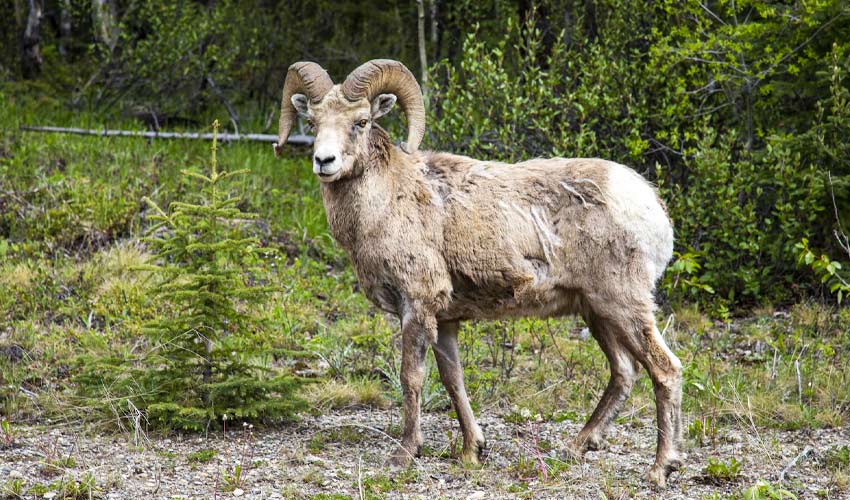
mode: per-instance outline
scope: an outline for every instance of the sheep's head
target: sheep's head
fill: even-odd
[[[388,112],[397,101],[407,117],[409,123],[407,142],[400,145],[406,153],[415,152],[424,134],[425,116],[420,87],[410,72],[401,62],[387,60],[372,60],[355,69],[341,85],[334,85],[325,71],[315,63],[295,63],[290,67],[283,92],[279,130],[279,141],[274,147],[278,156],[298,113],[306,119],[315,133],[313,169],[322,182],[330,182],[351,175],[359,158],[367,158],[373,122]]]

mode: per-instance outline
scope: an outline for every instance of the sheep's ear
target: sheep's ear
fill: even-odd
[[[380,94],[373,100],[371,105],[372,119],[376,119],[386,114],[391,110],[397,99],[396,95],[392,94]]]
[[[291,96],[291,102],[294,107],[299,114],[306,117],[308,113],[308,102],[307,97],[303,94],[295,94]]]

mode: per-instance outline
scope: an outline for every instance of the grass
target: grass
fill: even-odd
[[[339,409],[361,407],[388,408],[389,404],[384,388],[378,380],[366,378],[353,378],[348,380],[336,380],[332,379],[313,385],[307,389],[306,396],[316,410]]]
[[[17,129],[22,122],[94,126],[94,116],[72,116],[48,98],[34,99],[0,89],[0,319],[7,326],[0,336],[0,410],[4,416],[0,446],[14,445],[16,423],[49,419],[55,422],[91,422],[114,428],[132,429],[134,415],[115,403],[105,413],[82,406],[74,387],[81,369],[80,356],[122,357],[146,348],[140,341],[140,326],[168,307],[150,300],[153,278],[138,268],[150,255],[139,239],[149,221],[142,196],[155,196],[162,206],[187,193],[179,170],[200,168],[208,158],[208,144],[190,141],[174,142],[26,134]],[[355,275],[328,233],[321,199],[306,156],[296,151],[283,161],[274,158],[265,144],[225,144],[218,156],[224,168],[247,168],[251,173],[232,188],[242,197],[241,209],[261,215],[248,229],[278,254],[264,262],[257,280],[279,288],[269,301],[251,305],[269,326],[264,333],[272,353],[302,352],[297,358],[271,353],[265,364],[272,370],[310,374],[320,379],[304,391],[313,408],[322,411],[361,406],[386,408],[399,400],[396,320],[375,310],[356,289]],[[690,446],[711,446],[733,428],[810,429],[848,425],[850,408],[850,311],[805,301],[790,307],[763,307],[744,317],[714,317],[693,305],[661,308],[660,325],[669,324],[664,335],[685,366],[684,405]],[[474,409],[500,413],[510,425],[520,426],[537,421],[582,421],[592,410],[608,379],[606,360],[593,340],[583,337],[581,320],[524,319],[463,325],[460,336],[466,383]],[[638,423],[655,415],[651,385],[645,375],[639,381],[618,422]],[[428,411],[448,411],[450,405],[431,361],[423,396]],[[343,427],[336,435],[315,437],[309,446],[319,452],[330,442],[356,443],[365,438],[361,431]],[[847,489],[847,460],[839,449],[830,461],[836,484]],[[529,476],[543,470],[534,457],[514,463],[518,475]],[[198,455],[187,459],[197,463],[214,458]],[[134,122],[111,126],[138,127]],[[383,489],[381,480],[370,489]]]
[[[391,476],[380,474],[371,475],[361,479],[360,483],[356,482],[352,485],[356,489],[362,488],[363,494],[363,498],[374,500],[385,498],[388,493],[403,491],[406,484],[413,483],[419,481],[419,473],[411,467]]]
[[[191,463],[206,463],[211,461],[217,454],[216,450],[206,448],[208,449],[202,449],[191,453],[187,455],[187,460]]]
[[[26,489],[24,483],[18,479],[6,484],[5,489],[6,498],[42,497],[51,498],[55,497],[67,500],[81,500],[99,497],[102,490],[97,486],[97,481],[93,474],[87,473],[78,479],[65,478],[46,484],[36,484]]]
[[[313,452],[320,452],[324,450],[331,444],[354,445],[363,442],[368,438],[368,434],[364,429],[353,426],[341,426],[330,431],[314,434],[307,444],[307,448]]]

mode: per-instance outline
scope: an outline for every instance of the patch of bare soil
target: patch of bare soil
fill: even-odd
[[[361,409],[305,417],[298,423],[271,430],[234,429],[205,436],[98,435],[70,427],[32,426],[17,427],[14,447],[0,448],[0,484],[22,479],[25,492],[32,486],[92,474],[100,499],[158,498],[309,498],[321,494],[339,494],[353,498],[498,499],[518,498],[553,499],[645,498],[686,499],[733,493],[762,479],[776,484],[782,471],[808,446],[812,450],[786,471],[783,486],[802,498],[815,498],[829,489],[830,474],[819,464],[829,448],[850,443],[850,428],[797,431],[757,430],[745,422],[733,430],[721,431],[714,444],[697,447],[690,442],[686,467],[672,476],[665,490],[651,490],[642,478],[654,455],[655,433],[652,421],[635,419],[614,427],[607,450],[588,453],[583,462],[562,463],[550,458],[546,448],[563,449],[582,424],[575,422],[506,423],[499,415],[485,413],[480,420],[489,444],[489,455],[481,469],[463,468],[449,451],[460,433],[456,421],[443,414],[423,414],[426,451],[407,471],[391,471],[385,462],[396,445],[392,430],[398,428],[399,418],[396,410]],[[740,478],[729,482],[707,482],[702,470],[710,457],[741,460]],[[842,493],[831,492],[829,498],[841,498]]]

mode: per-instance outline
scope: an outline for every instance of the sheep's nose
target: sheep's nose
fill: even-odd
[[[332,163],[335,161],[335,155],[332,155],[324,157],[320,157],[319,155],[315,155],[314,157],[314,161],[321,167]]]

